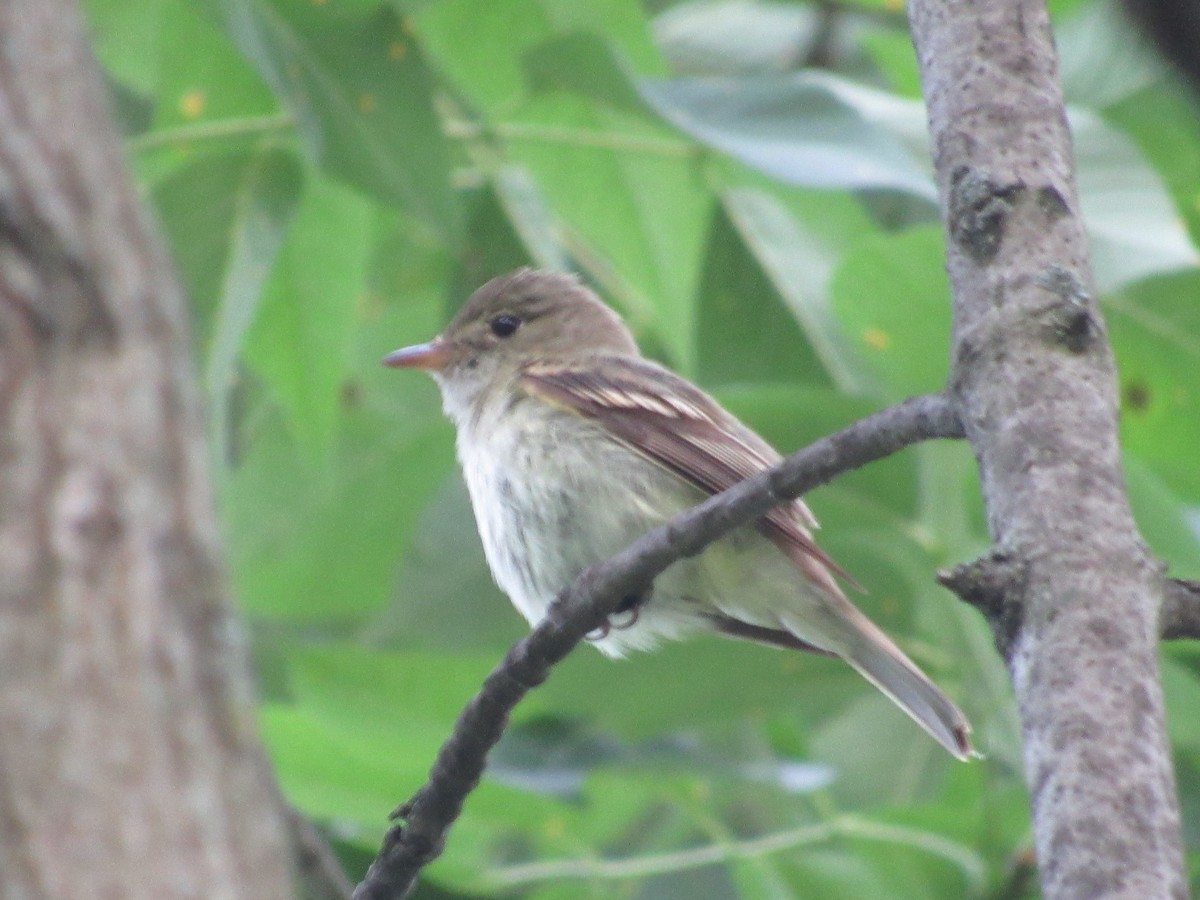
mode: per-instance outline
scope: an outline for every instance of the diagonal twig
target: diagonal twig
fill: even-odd
[[[847,472],[923,440],[964,436],[954,403],[942,393],[912,398],[867,417],[785,459],[779,465],[709,499],[635,541],[617,556],[588,568],[554,601],[544,621],[513,647],[460,716],[452,734],[441,749],[425,785],[393,815],[405,821],[390,830],[378,855],[354,893],[354,900],[401,900],[411,889],[421,868],[441,854],[447,832],[484,772],[487,754],[500,739],[513,708],[527,692],[545,680],[554,664],[562,660],[586,635],[605,623],[625,597],[639,594],[672,562],[697,553],[729,531],[760,518],[772,508]]]

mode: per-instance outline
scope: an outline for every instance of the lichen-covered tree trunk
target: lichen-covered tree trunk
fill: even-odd
[[[246,651],[225,606],[225,579],[206,468],[197,390],[193,386],[184,307],[165,254],[127,176],[95,61],[89,56],[79,12],[66,0],[10,0],[0,5],[0,898],[156,898],[280,898],[291,894],[278,794],[256,738],[254,701],[247,687]]]
[[[998,596],[993,619],[1012,674],[1020,709],[1039,865],[1046,898],[1184,898],[1186,894],[1174,776],[1166,736],[1157,654],[1164,574],[1141,541],[1128,504],[1118,442],[1116,377],[1103,320],[1095,301],[1049,20],[1043,0],[911,0],[909,10],[922,73],[947,231],[948,262],[955,295],[952,390],[979,462],[995,554],[977,565],[972,576]]]

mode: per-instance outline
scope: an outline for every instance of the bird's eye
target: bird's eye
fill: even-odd
[[[514,315],[508,314],[502,314],[491,320],[489,324],[492,333],[501,338],[505,338],[510,336],[517,331],[522,322],[520,318]]]

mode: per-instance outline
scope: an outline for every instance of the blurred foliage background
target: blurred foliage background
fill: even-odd
[[[262,728],[288,797],[326,828],[355,878],[378,846],[388,812],[418,786],[457,713],[504,649],[526,629],[487,576],[433,383],[378,367],[385,351],[431,337],[470,291],[487,278],[525,263],[578,270],[627,316],[647,351],[703,385],[786,452],[908,394],[940,389],[948,368],[948,290],[915,61],[899,1],[795,3],[742,0],[87,0],[93,35],[144,195],[157,210],[193,303],[197,362],[210,408],[213,457],[237,598],[253,635],[263,692]],[[1015,898],[1035,896],[1018,722],[1006,673],[980,616],[934,585],[934,572],[988,548],[972,453],[964,444],[927,444],[812,494],[826,548],[869,588],[859,602],[969,711],[985,761],[958,765],[846,667],[831,661],[705,638],[616,664],[583,647],[524,706],[418,896],[564,898]],[[1143,534],[1178,576],[1200,577],[1200,275],[1194,243],[1200,223],[1200,129],[1195,102],[1139,42],[1112,2],[1053,3],[1097,279],[1121,371],[1126,462]],[[1200,651],[1180,644],[1163,648],[1163,668],[1193,872],[1200,868]]]

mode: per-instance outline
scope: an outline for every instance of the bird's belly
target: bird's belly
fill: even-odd
[[[496,583],[531,624],[540,622],[552,600],[587,566],[615,555],[632,541],[702,498],[701,492],[673,479],[655,465],[572,417],[568,434],[547,440],[544,428],[535,439],[526,431],[494,428],[486,442],[472,442],[487,449],[460,456],[486,558]],[[639,611],[635,627],[614,630],[597,645],[608,654],[617,655],[700,629],[704,623],[694,602],[689,600],[689,583],[697,572],[691,561],[683,561],[656,581],[651,601]],[[587,458],[576,449],[587,440]]]

